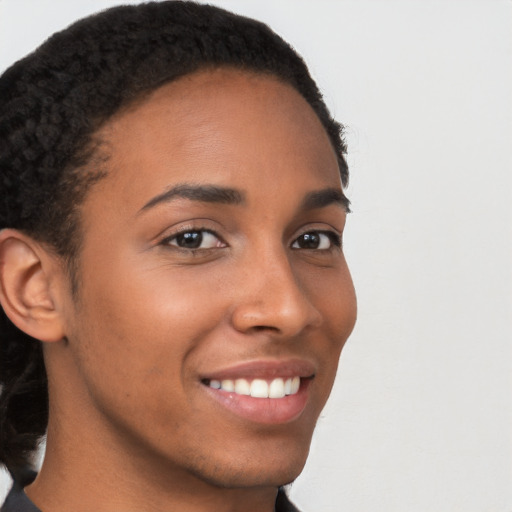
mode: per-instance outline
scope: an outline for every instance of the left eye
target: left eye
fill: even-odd
[[[170,237],[164,240],[164,244],[186,249],[206,249],[218,247],[225,247],[225,245],[214,233],[204,230],[191,230],[189,231],[185,231]]]
[[[332,248],[333,245],[340,246],[339,237],[334,233],[329,233],[314,231],[307,232],[299,236],[292,244],[292,248],[299,249],[305,249],[324,250]]]

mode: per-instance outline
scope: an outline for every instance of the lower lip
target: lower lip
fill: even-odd
[[[308,400],[308,388],[310,383],[310,379],[301,379],[301,384],[298,392],[293,395],[288,395],[282,398],[273,399],[267,398],[254,398],[250,396],[237,394],[233,392],[229,392],[203,385],[206,391],[219,403],[235,415],[250,421],[262,424],[277,424],[288,423],[296,419],[301,415],[305,408]]]

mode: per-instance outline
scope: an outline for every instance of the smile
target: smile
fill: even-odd
[[[218,380],[208,380],[204,383],[214,389],[220,390],[246,396],[250,396],[253,398],[261,398],[280,399],[288,396],[297,394],[299,390],[301,381],[299,375],[294,377],[284,378],[279,377],[271,380],[267,380],[256,378],[251,380],[243,378]]]
[[[311,385],[315,379],[317,369],[315,365],[305,360],[292,359],[283,361],[253,361],[217,370],[207,375],[203,375],[200,381],[207,397],[223,409],[243,420],[254,423],[272,425],[284,424],[297,420],[303,413],[309,401]]]

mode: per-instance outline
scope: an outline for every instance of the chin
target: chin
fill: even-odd
[[[291,483],[300,475],[306,462],[309,451],[309,444],[307,450],[302,447],[292,453],[286,451],[279,453],[274,452],[265,455],[261,453],[255,454],[240,453],[235,460],[214,461],[210,460],[199,468],[196,467],[196,476],[211,485],[221,488],[280,487]]]
[[[304,464],[299,468],[294,468],[278,469],[266,467],[259,469],[257,472],[240,470],[239,472],[228,471],[221,473],[216,473],[213,475],[200,475],[200,478],[206,483],[215,487],[229,489],[258,488],[270,487],[277,488],[291,483],[301,474]]]

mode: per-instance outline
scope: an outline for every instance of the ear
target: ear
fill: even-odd
[[[22,331],[32,337],[42,341],[49,342],[59,341],[64,338],[63,319],[58,307],[58,287],[56,282],[59,268],[56,256],[51,254],[40,244],[28,236],[14,229],[5,229],[0,231],[0,302],[8,318]]]

